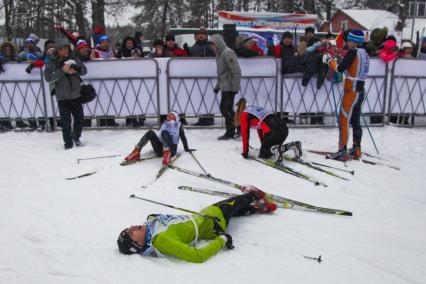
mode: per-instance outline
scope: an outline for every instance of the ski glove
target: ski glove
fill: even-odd
[[[184,152],[193,152],[197,150],[195,149],[193,149],[189,148],[184,150],[186,151]]]
[[[216,94],[219,92],[219,88],[215,88],[214,91],[215,95]]]
[[[25,70],[26,73],[30,74],[33,68],[34,68],[34,64],[33,63],[29,64],[29,65]]]
[[[234,247],[231,235],[229,234],[223,234],[219,236],[225,241],[225,245],[229,250],[234,249]]]
[[[248,153],[242,153],[241,155],[246,159],[248,159]]]

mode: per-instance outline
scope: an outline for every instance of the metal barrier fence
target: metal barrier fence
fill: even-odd
[[[321,88],[317,90],[315,77],[311,79],[306,87],[302,86],[302,79],[300,74],[292,74],[290,75],[285,75],[281,77],[281,92],[282,98],[280,108],[282,116],[288,117],[292,124],[296,126],[305,124],[316,125],[335,125],[335,104],[339,105],[343,94],[343,83],[335,84],[326,80]],[[370,73],[365,83],[365,99],[363,107],[363,113],[367,116],[371,116],[379,117],[380,125],[384,125],[386,111],[386,99],[388,75],[387,65],[380,60],[371,59]],[[302,121],[310,117],[310,121]]]
[[[426,60],[404,59],[397,59],[392,66],[391,79],[391,85],[389,95],[389,102],[388,110],[389,120],[393,120],[393,122],[397,122],[397,118],[401,124],[410,124],[414,127],[414,117],[426,117],[426,77],[425,73],[426,67]],[[411,122],[407,121],[410,116],[411,118]]]
[[[45,81],[41,70],[39,69],[33,70],[32,74],[27,74],[25,70],[27,66],[26,64],[11,63],[3,65],[5,72],[0,75],[0,120],[4,120],[28,118],[40,118],[47,121],[47,104],[45,90]]]
[[[98,98],[84,107],[86,117],[93,118],[105,117],[120,118],[139,116],[147,116],[155,118],[155,124],[158,125],[160,115],[172,109],[191,117],[206,114],[220,115],[219,104],[221,95],[213,92],[217,79],[215,59],[187,58],[160,58],[158,59],[141,59],[98,61],[86,63],[89,73],[82,80],[93,84],[98,94]],[[275,58],[264,57],[249,59],[239,59],[242,72],[241,90],[237,96],[245,97],[249,103],[265,107],[293,119],[292,125],[297,126],[302,124],[302,120],[307,117],[325,117],[323,123],[316,121],[305,124],[334,125],[334,106],[333,93],[339,102],[343,92],[341,84],[336,84],[326,81],[320,90],[316,89],[316,79],[312,78],[307,87],[301,86],[301,74],[281,76],[278,62]],[[425,96],[426,92],[426,77],[424,73],[426,61],[420,60],[398,60],[394,62],[391,69],[378,59],[372,59],[369,78],[366,82],[366,98],[363,108],[363,115],[378,118],[379,126],[392,120],[392,116],[425,116],[426,112]],[[4,64],[5,73],[0,74],[0,120],[39,119],[47,121],[48,117],[57,118],[56,99],[50,95],[48,84],[44,79],[42,70],[35,68],[30,75],[24,71],[28,64]]]
[[[97,93],[97,98],[93,101],[84,105],[84,109],[85,117],[108,117],[121,118],[137,116],[158,116],[159,108],[158,65],[156,61],[151,59],[137,59],[133,60],[125,59],[124,60],[100,61],[87,62],[85,65],[89,71],[86,75],[82,77],[84,83],[89,83],[93,85]],[[59,114],[53,102],[51,112],[49,112],[49,116],[59,117]]]
[[[167,108],[175,110],[188,116],[195,116],[203,114],[220,114],[219,105],[220,99],[220,95],[213,92],[217,81],[216,66],[216,59],[188,58],[172,58],[167,65],[167,89],[168,93]],[[237,101],[239,97],[245,97],[248,103],[258,105],[272,110],[277,111],[277,102],[278,94],[277,90],[278,74],[278,66],[275,58],[265,57],[260,57],[251,59],[239,59],[239,63],[242,71],[241,85],[241,89],[236,98]]]

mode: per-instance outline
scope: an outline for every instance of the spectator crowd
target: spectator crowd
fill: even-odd
[[[259,47],[255,38],[244,36],[237,36],[235,45],[237,57],[250,58],[264,56],[271,56],[281,59],[281,71],[283,75],[295,73],[303,73],[302,85],[306,87],[313,76],[317,76],[316,88],[320,89],[326,79],[339,81],[338,74],[333,74],[322,61],[323,54],[329,54],[338,58],[344,58],[345,52],[344,41],[347,33],[341,32],[337,36],[330,34],[322,38],[316,36],[314,27],[306,27],[304,36],[298,36],[288,31],[283,33],[279,44],[274,44],[272,37],[266,40],[267,51]],[[70,56],[84,63],[93,60],[132,58],[185,57],[215,57],[216,55],[208,40],[209,36],[207,30],[202,28],[194,33],[195,43],[191,48],[185,43],[181,48],[177,43],[173,34],[169,34],[164,39],[154,39],[151,52],[144,51],[144,37],[141,32],[137,32],[132,36],[125,36],[120,44],[112,45],[110,38],[102,27],[95,27],[90,37],[83,37],[77,32],[71,32],[59,26],[55,26],[58,34],[70,41]],[[26,72],[31,73],[32,69],[46,65],[55,50],[55,41],[50,39],[45,41],[43,51],[38,47],[39,37],[32,33],[25,39],[24,44],[19,50],[12,42],[3,42],[0,47],[0,73],[4,72],[2,64],[8,62],[27,62]],[[387,63],[398,58],[416,58],[418,48],[408,41],[404,41],[398,48],[396,37],[387,34],[389,30],[385,27],[375,29],[370,33],[369,40],[364,43],[364,47],[370,57],[378,57]],[[128,117],[125,125],[136,127],[144,125],[144,117]],[[37,128],[37,120],[28,120],[28,124],[21,120],[16,120],[16,126]],[[197,125],[213,125],[213,115],[206,115],[201,117]],[[118,126],[113,118],[105,118],[100,121],[100,126]],[[10,120],[0,119],[0,127],[7,130],[12,127]],[[426,53],[426,37],[421,47],[422,55]],[[314,120],[310,123],[322,123]],[[43,126],[43,122],[39,121],[39,126]],[[89,126],[90,120],[85,125]]]

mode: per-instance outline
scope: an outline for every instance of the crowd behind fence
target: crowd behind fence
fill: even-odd
[[[168,110],[175,110],[187,118],[208,114],[220,119],[219,101],[221,95],[213,92],[216,81],[216,66],[215,59],[195,58],[158,58],[152,59],[107,60],[86,63],[89,72],[83,77],[84,83],[91,83],[97,91],[98,97],[84,107],[86,121],[107,118],[115,120],[139,117],[152,118],[152,127],[158,126],[161,115],[166,114]],[[241,89],[238,95],[246,98],[249,104],[258,105],[274,111],[287,119],[290,126],[335,126],[335,106],[339,104],[343,92],[342,85],[328,81],[320,89],[316,89],[315,78],[305,88],[301,83],[301,74],[281,75],[279,61],[271,57],[261,57],[249,59],[239,59],[242,71]],[[370,123],[378,125],[406,122],[411,125],[422,126],[426,125],[422,120],[426,115],[426,74],[426,61],[413,59],[399,59],[388,65],[379,60],[372,59],[370,71],[365,87],[366,99],[362,109],[364,116],[370,117]],[[43,69],[35,69],[31,74],[27,74],[23,65],[11,63],[3,65],[6,72],[0,75],[0,121],[37,120],[43,127],[49,121],[57,121],[59,116],[55,99],[50,95],[49,87],[43,76]]]

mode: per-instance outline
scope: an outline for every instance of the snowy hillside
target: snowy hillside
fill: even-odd
[[[425,283],[426,275],[426,145],[426,129],[373,128],[380,152],[394,164],[401,167],[401,171],[379,166],[366,165],[360,162],[349,162],[349,169],[355,170],[354,176],[338,173],[352,180],[346,182],[296,164],[288,164],[328,184],[328,188],[316,187],[310,183],[241,157],[241,141],[220,142],[216,139],[224,130],[186,130],[190,147],[197,149],[196,155],[208,172],[215,176],[242,184],[253,184],[266,191],[315,205],[348,210],[355,214],[351,217],[304,212],[288,209],[280,209],[273,215],[258,215],[233,219],[228,230],[234,239],[235,249],[231,251],[223,250],[203,264],[193,264],[170,258],[149,258],[120,255],[116,245],[117,234],[125,227],[143,222],[148,213],[181,213],[175,210],[128,197],[133,194],[193,210],[199,210],[219,200],[219,197],[177,190],[178,185],[190,185],[237,193],[234,189],[168,169],[162,177],[146,189],[140,188],[153,180],[161,164],[156,159],[125,167],[119,166],[119,162],[131,150],[145,130],[119,131],[87,131],[82,134],[86,147],[64,151],[60,132],[52,133],[5,133],[0,135],[0,283],[131,283],[228,283],[417,283]],[[301,140],[305,149],[334,150],[337,146],[337,129],[291,129],[288,141]],[[184,153],[175,165],[201,172],[189,154]],[[322,156],[306,152],[305,159],[342,167],[339,162],[325,160]],[[86,161],[77,164],[77,159],[120,153],[121,157]],[[364,136],[364,151],[375,152],[366,130]],[[95,170],[96,175],[74,180],[64,179]],[[317,257],[321,254],[323,262],[306,259],[302,255]],[[260,146],[253,131],[251,145]],[[153,154],[148,146],[142,151],[145,156]]]

